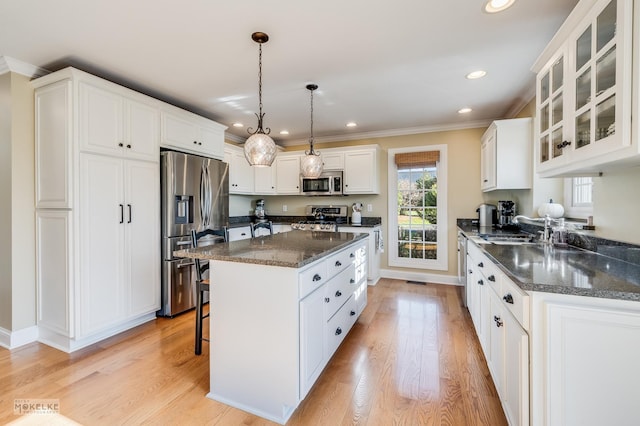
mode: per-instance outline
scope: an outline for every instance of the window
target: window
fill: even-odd
[[[565,179],[565,216],[576,218],[586,218],[592,214],[593,207],[592,196],[593,179],[590,177],[577,177],[575,178],[569,178]]]
[[[446,180],[446,145],[428,146],[389,150],[389,242],[388,246],[390,266],[396,266],[440,270],[448,270],[447,247]]]

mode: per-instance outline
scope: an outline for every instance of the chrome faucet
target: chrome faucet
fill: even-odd
[[[516,224],[521,222],[521,221],[525,222],[534,223],[544,223],[544,231],[537,231],[541,234],[539,239],[544,243],[548,244],[552,243],[552,231],[551,227],[553,224],[563,226],[564,224],[564,218],[551,218],[548,214],[541,218],[532,218],[522,215],[517,215],[512,222]]]

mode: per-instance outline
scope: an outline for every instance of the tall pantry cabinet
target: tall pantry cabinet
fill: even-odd
[[[75,69],[68,68],[34,81],[36,112],[36,212],[38,319],[40,340],[65,351],[70,352],[154,318],[160,303],[159,143],[160,113],[158,101]]]

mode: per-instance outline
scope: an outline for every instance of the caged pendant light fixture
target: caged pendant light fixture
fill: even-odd
[[[245,141],[244,148],[245,157],[251,166],[267,167],[272,165],[277,152],[276,144],[269,135],[270,128],[263,129],[263,120],[264,114],[262,110],[262,44],[266,43],[269,39],[268,34],[261,32],[254,32],[251,37],[254,41],[259,44],[259,72],[258,76],[259,82],[259,113],[255,113],[258,119],[258,127],[254,132],[251,127],[247,129],[251,136]]]
[[[305,151],[305,155],[301,160],[301,172],[304,178],[316,178],[321,175],[323,168],[323,162],[320,153],[314,151],[313,121],[313,91],[319,87],[314,84],[310,84],[305,87],[310,91],[311,107],[311,120],[309,144],[310,148],[309,151]]]

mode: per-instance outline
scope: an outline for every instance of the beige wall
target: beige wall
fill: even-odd
[[[640,211],[640,200],[638,186],[640,182],[640,167],[635,167],[614,172],[610,172],[598,178],[594,178],[593,196],[594,204],[593,216],[596,227],[595,234],[600,237],[640,245],[640,226],[638,222],[638,215]]]
[[[0,78],[0,195],[0,207],[0,327],[13,331],[36,325],[35,257],[34,158],[34,113],[33,92],[28,77],[13,73],[4,73]]]
[[[11,218],[11,203],[4,200],[11,200],[11,144],[11,76],[8,72],[0,76],[0,200],[4,201],[0,203],[0,327],[11,331],[12,297],[12,274],[11,261],[12,257]]]
[[[13,101],[12,134],[12,196],[11,200],[12,210],[12,263],[13,295],[12,330],[19,330],[36,324],[35,248],[35,157],[34,92],[28,77],[12,72],[12,97]]]
[[[404,272],[421,273],[433,273],[443,275],[457,275],[456,218],[471,218],[476,216],[475,209],[483,200],[480,188],[480,138],[485,129],[471,129],[455,131],[439,132],[423,134],[361,140],[327,144],[317,144],[316,148],[320,151],[324,148],[377,144],[382,148],[379,160],[380,180],[380,194],[376,195],[337,197],[263,196],[265,197],[232,196],[230,215],[250,215],[256,198],[265,198],[267,213],[273,215],[303,215],[306,204],[342,204],[351,205],[356,202],[373,205],[373,212],[363,212],[363,216],[382,216],[384,238],[388,241],[387,226],[388,222],[387,153],[390,148],[414,147],[443,144],[448,146],[448,258],[448,271],[435,271],[415,270],[404,268],[392,268],[388,266],[387,254],[393,248],[386,246],[381,263],[382,269],[400,270]],[[287,147],[287,150],[303,150],[303,146]],[[287,213],[282,211],[282,205],[287,205]]]

